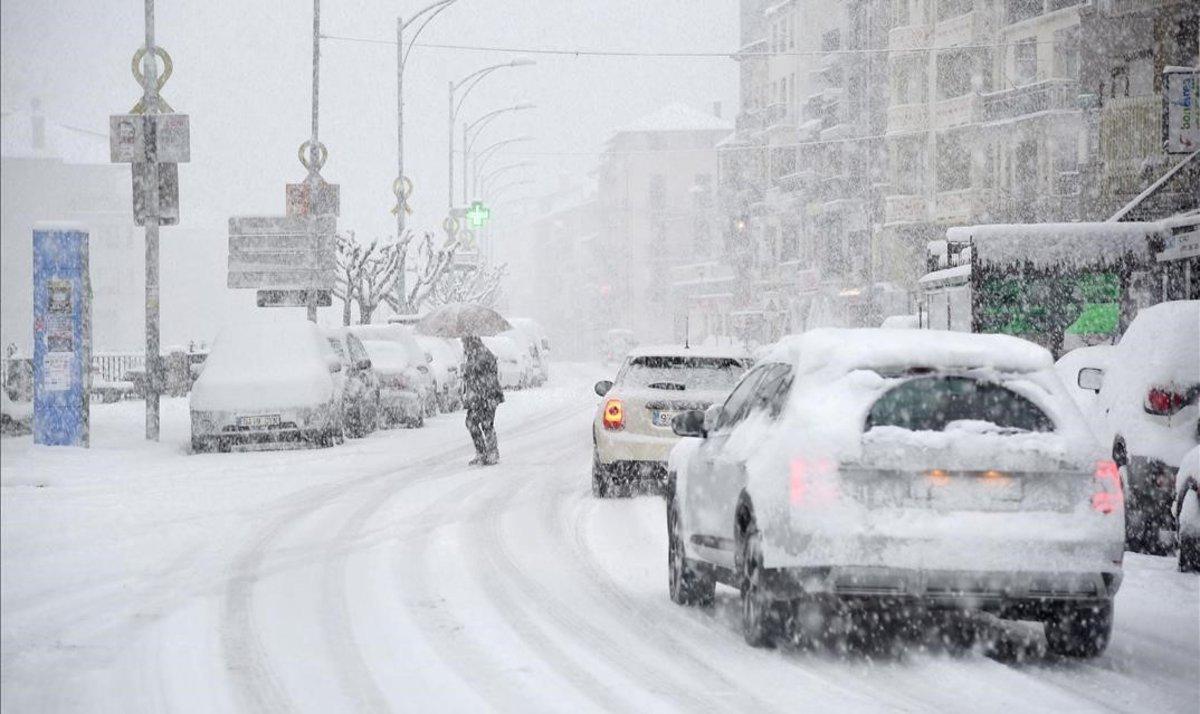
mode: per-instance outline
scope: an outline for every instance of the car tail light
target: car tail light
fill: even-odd
[[[829,505],[840,497],[836,478],[837,470],[834,464],[827,459],[811,460],[796,458],[791,461],[789,479],[789,500],[793,506],[816,507]]]
[[[613,398],[607,400],[605,404],[602,419],[604,427],[609,430],[619,430],[624,428],[625,415],[623,403],[620,399]]]
[[[1187,395],[1165,388],[1155,387],[1150,389],[1145,400],[1144,409],[1146,413],[1157,415],[1171,415],[1181,410],[1187,403]]]
[[[1120,474],[1117,464],[1112,461],[1101,461],[1096,464],[1094,475],[1095,490],[1091,501],[1093,509],[1104,514],[1110,514],[1123,505],[1123,494]]]

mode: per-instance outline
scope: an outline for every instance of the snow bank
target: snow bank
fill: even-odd
[[[1149,252],[1148,238],[1162,232],[1162,225],[1155,223],[1130,222],[1126,223],[1076,223],[1004,224],[952,227],[947,232],[947,241],[971,242],[976,260],[983,264],[1006,264],[1027,261],[1040,268],[1114,262],[1131,253],[1147,256]]]
[[[1176,512],[1180,534],[1200,537],[1200,500],[1198,500],[1196,491],[1189,489]],[[1183,458],[1176,476],[1175,487],[1176,494],[1183,492],[1186,484],[1189,480],[1200,484],[1200,445],[1191,449]]]
[[[333,354],[319,328],[303,319],[276,318],[270,321],[255,321],[229,325],[219,333],[190,397],[191,409],[201,411],[231,411],[243,409],[285,408],[326,403],[333,397],[334,387],[326,360]]]

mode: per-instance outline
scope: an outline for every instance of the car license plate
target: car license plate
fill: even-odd
[[[254,416],[245,416],[237,418],[239,427],[254,428],[258,428],[276,426],[280,423],[280,415],[256,415]]]
[[[652,422],[654,426],[663,427],[670,427],[673,419],[678,412],[670,411],[654,410],[652,414]]]

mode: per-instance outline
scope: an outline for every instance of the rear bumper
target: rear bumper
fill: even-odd
[[[380,393],[380,409],[393,418],[416,418],[422,414],[421,405],[421,395],[416,391],[396,389],[382,389]]]
[[[1049,572],[1011,572],[952,570],[921,570],[881,567],[822,567],[769,568],[764,571],[764,587],[773,599],[781,600],[812,596],[844,601],[912,602],[931,609],[968,609],[994,612],[1035,611],[1041,606],[1064,603],[1091,604],[1111,601],[1119,588],[1123,576],[1120,570],[1069,573]]]
[[[619,462],[651,462],[665,465],[671,450],[680,439],[675,436],[662,436],[633,433],[626,431],[609,431],[597,426],[596,449],[601,463],[607,465]]]
[[[316,407],[275,410],[261,410],[279,415],[279,423],[271,426],[249,427],[239,425],[239,416],[244,415],[237,412],[191,410],[191,434],[194,442],[216,444],[242,444],[292,441],[317,437],[340,430],[340,413],[333,403]]]

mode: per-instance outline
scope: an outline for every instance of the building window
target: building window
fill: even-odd
[[[938,22],[963,15],[973,10],[973,0],[938,0],[937,5],[937,18]]]
[[[1043,0],[1007,0],[1007,19],[1009,24],[1020,22],[1040,15],[1043,11]]]
[[[832,30],[822,34],[821,47],[822,51],[827,52],[832,52],[840,49],[840,30]]]
[[[964,95],[971,91],[974,62],[969,52],[941,52],[937,58],[937,90],[939,99],[949,99]]]
[[[937,190],[941,192],[952,191],[969,188],[971,184],[971,155],[958,136],[951,134],[938,136],[936,142],[937,180]]]
[[[1077,26],[1054,32],[1055,65],[1054,69],[1055,77],[1078,80],[1080,71],[1079,48],[1079,30]]]
[[[893,5],[893,26],[898,27],[903,27],[909,25],[910,21],[910,15],[909,0],[894,0]]]
[[[1031,38],[1017,42],[1013,47],[1014,67],[1013,83],[1019,87],[1037,81],[1037,44],[1035,39]]]

